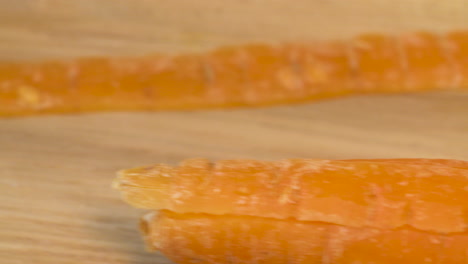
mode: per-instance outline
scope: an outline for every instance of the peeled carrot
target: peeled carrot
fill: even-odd
[[[347,41],[334,41],[319,43],[271,45],[248,45],[222,48],[202,54],[187,54],[176,56],[159,55],[128,58],[87,58],[64,61],[55,61],[39,63],[0,63],[0,116],[12,116],[36,114],[100,111],[193,109],[219,107],[252,106],[292,103],[352,94],[423,91],[441,89],[451,89],[464,90],[468,88],[468,30],[438,35],[427,33],[414,33],[397,36],[377,35],[363,35]]]
[[[468,232],[447,234],[423,232],[409,227],[394,229],[359,228],[312,221],[298,221],[293,219],[277,220],[269,218],[227,215],[222,217],[203,214],[179,214],[164,210],[158,214],[150,213],[140,222],[149,249],[158,250],[176,263],[223,263],[308,264],[339,264],[368,263],[382,264],[409,263],[413,264],[426,263],[467,263]]]
[[[125,201],[137,207],[158,210],[142,218],[142,229],[149,247],[160,251],[178,263],[394,263],[398,260],[404,263],[468,263],[468,161],[428,159],[336,160],[294,159],[274,162],[246,160],[228,160],[212,163],[204,159],[190,159],[176,167],[161,165],[123,170],[115,181],[115,187],[121,190]]]

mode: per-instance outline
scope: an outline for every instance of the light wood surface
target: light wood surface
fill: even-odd
[[[137,220],[141,212],[121,202],[117,192],[109,187],[115,171],[125,168],[162,162],[174,163],[189,157],[277,159],[296,157],[321,158],[388,158],[407,157],[468,159],[468,93],[429,93],[416,95],[361,96],[323,101],[304,105],[222,111],[147,113],[109,113],[78,115],[32,117],[0,120],[0,262],[7,264],[93,263],[122,264],[169,263],[157,254],[146,253],[137,230]],[[175,1],[61,0],[0,0],[0,60],[25,60],[110,54],[124,55],[154,52],[176,52],[202,50],[220,45],[251,41],[274,41],[342,37],[370,31],[394,32],[423,29],[438,31],[461,28],[466,24],[467,5],[465,0],[443,1],[363,1],[294,1],[267,0],[233,1],[207,1],[183,0]]]

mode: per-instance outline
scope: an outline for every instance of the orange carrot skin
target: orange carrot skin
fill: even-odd
[[[439,36],[428,33],[416,33],[397,36],[375,35],[362,35],[348,41],[333,41],[320,43],[272,45],[249,45],[222,48],[202,54],[188,54],[171,57],[162,55],[128,58],[86,58],[67,61],[36,63],[0,64],[0,116],[15,116],[37,114],[66,113],[98,111],[149,110],[176,110],[221,107],[258,106],[293,103],[352,94],[421,91],[444,89],[466,90],[468,86],[468,32],[461,31]]]
[[[376,160],[327,160],[297,159],[273,162],[246,160],[229,160],[212,163],[204,159],[192,159],[184,162],[178,167],[163,165],[138,168],[123,171],[115,183],[128,203],[140,208],[157,210],[164,209],[179,213],[204,213],[216,215],[242,215],[283,219],[293,218],[304,221],[317,221],[353,227],[388,228],[397,228],[408,226],[419,230],[446,233],[468,231],[468,191],[468,162],[447,160],[412,159]]]
[[[460,85],[460,87],[468,87],[468,32],[454,32],[447,35],[447,44],[449,55],[453,58],[455,63],[456,79],[455,85]]]
[[[280,264],[284,263],[301,264],[321,263],[326,264],[346,264],[359,263],[364,264],[377,263],[381,264],[408,263],[416,264],[429,263],[459,264],[468,262],[468,233],[442,234],[418,231],[408,227],[391,229],[356,228],[319,222],[312,222],[292,220],[281,220],[257,217],[237,216],[217,216],[202,214],[178,214],[163,209],[159,214],[150,213],[142,219],[141,227],[149,249],[161,251],[165,256],[179,264],[204,263],[251,263]]]
[[[434,35],[426,33],[405,34],[401,39],[401,48],[406,59],[404,62],[405,68],[405,87],[409,90],[413,89],[417,91],[426,90],[431,90],[437,87],[449,89],[456,85],[456,76],[455,57],[450,57],[446,46],[444,46],[444,39]]]
[[[372,92],[377,90],[388,91],[402,91],[405,87],[405,73],[403,55],[399,49],[398,37],[392,36],[370,35],[365,35],[357,38],[351,43],[351,54],[353,54],[354,67],[356,68],[356,86],[364,92]]]
[[[136,168],[122,171],[115,182],[115,187],[121,190],[125,200],[134,206],[154,210],[142,218],[140,226],[149,250],[157,250],[177,263],[299,263],[360,264],[383,263],[442,263],[455,264],[468,263],[468,161],[436,159],[365,159],[343,160],[294,159],[273,162],[249,160],[224,160],[213,163],[205,159],[189,159],[177,166],[161,165]]]

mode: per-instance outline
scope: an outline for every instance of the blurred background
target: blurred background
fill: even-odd
[[[219,46],[250,42],[275,42],[287,40],[310,40],[351,37],[363,32],[399,33],[403,31],[424,30],[443,32],[450,29],[467,27],[468,2],[461,0],[440,1],[436,0],[353,0],[344,2],[339,0],[314,0],[310,1],[260,0],[209,1],[183,0],[172,1],[168,0],[82,0],[78,1],[56,0],[0,0],[1,8],[0,38],[1,59],[38,59],[55,57],[90,56],[105,54],[143,54],[157,52],[166,52],[171,53],[203,50]]]
[[[185,158],[202,157],[213,159],[248,158],[273,160],[287,158],[396,158],[403,157],[468,159],[468,94],[460,92],[435,92],[420,94],[359,96],[314,102],[306,104],[252,109],[241,109],[183,112],[131,113],[97,113],[77,115],[57,115],[4,119],[0,119],[0,254],[1,262],[8,264],[37,263],[122,263],[169,263],[157,254],[146,253],[137,229],[137,220],[141,212],[123,203],[110,185],[116,171],[125,168],[163,162],[174,164]],[[122,56],[161,53],[175,54],[187,52],[199,52],[226,45],[256,42],[276,43],[286,41],[304,41],[348,38],[363,33],[374,32],[394,34],[415,31],[445,32],[467,28],[468,3],[464,0],[372,0],[299,0],[295,1],[277,0],[198,1],[194,0],[0,0],[0,61],[34,61],[85,56]]]

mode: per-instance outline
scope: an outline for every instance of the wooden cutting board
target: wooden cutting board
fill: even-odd
[[[137,220],[141,212],[121,202],[117,192],[109,187],[118,169],[161,162],[175,163],[189,157],[277,159],[296,157],[321,158],[375,158],[408,157],[468,159],[468,93],[438,93],[412,95],[360,96],[330,100],[302,105],[252,109],[186,112],[144,113],[108,113],[77,115],[32,117],[0,120],[0,262],[7,264],[46,264],[57,263],[122,264],[169,263],[157,254],[145,253],[137,228]],[[25,60],[96,55],[124,55],[154,52],[170,52],[197,51],[221,45],[252,41],[301,40],[352,36],[357,33],[371,31],[394,32],[423,29],[439,31],[466,26],[467,5],[465,0],[445,1],[364,1],[301,1],[257,0],[228,2],[185,0],[174,1],[58,0],[0,0],[0,60]]]

